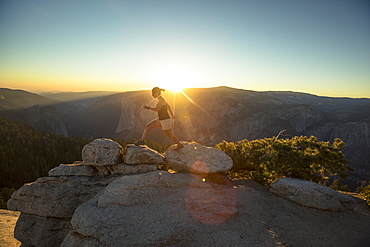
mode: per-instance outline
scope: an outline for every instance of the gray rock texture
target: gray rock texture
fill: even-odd
[[[90,177],[98,175],[96,171],[93,167],[84,165],[84,164],[85,163],[81,162],[80,163],[68,164],[60,164],[59,166],[52,169],[48,172],[49,177],[68,176],[86,176]]]
[[[151,149],[144,145],[138,146],[131,144],[130,144],[126,146],[125,153],[125,160],[124,160],[126,164],[136,165],[139,164],[160,164],[164,163],[164,159],[163,155],[152,149]]]
[[[211,147],[207,147],[195,142],[180,142],[185,146],[177,152],[175,149],[177,145],[174,145],[168,149],[164,155],[169,165],[173,170],[178,171],[183,171],[187,172],[203,174],[212,173],[224,172],[228,170],[232,167],[233,163],[231,157],[224,152],[220,150]]]
[[[200,229],[209,225],[218,225],[237,216],[238,211],[236,205],[236,193],[231,182],[221,175],[217,175],[220,183],[207,182],[202,176],[195,176],[191,174],[171,173],[164,171],[158,171],[145,174],[119,177],[91,200],[81,205],[76,211],[71,221],[72,225],[72,230],[61,246],[111,246],[123,244],[127,246],[174,246],[178,245],[195,246],[207,238],[190,240],[206,233]],[[99,227],[104,224],[104,228]]]
[[[47,217],[64,218],[72,217],[75,209],[82,203],[92,198],[96,193],[109,184],[115,177],[106,177],[102,178],[98,177],[68,177],[62,176],[60,177],[43,177],[38,179],[32,183],[26,184],[16,191],[8,202],[8,209],[30,214]]]
[[[152,159],[150,155],[139,164],[112,163],[112,158],[103,159],[106,165],[102,165],[102,160],[92,155],[88,155],[99,163],[86,166],[85,161],[69,165],[62,165],[50,171],[49,177],[40,178],[31,184],[26,184],[14,193],[8,203],[8,209],[21,211],[15,230],[15,237],[22,242],[22,246],[52,247],[62,246],[66,247],[155,246],[268,246],[334,246],[338,247],[357,246],[370,246],[370,211],[364,202],[340,194],[331,189],[300,180],[281,179],[271,186],[271,191],[256,182],[248,180],[230,180],[220,173],[233,165],[228,163],[232,159],[199,144],[184,142],[184,148],[178,152],[170,148],[166,153],[176,152],[179,157],[175,159],[184,160],[188,163],[200,161],[208,165],[196,167],[180,165],[182,172],[157,170],[157,165],[145,163]],[[116,145],[112,145],[116,154],[121,152]],[[146,147],[131,149],[141,153]],[[106,157],[100,151],[97,156]],[[313,200],[317,204],[312,208]],[[151,150],[143,152],[156,153]]]
[[[110,183],[116,177],[97,177],[75,176],[61,176],[57,177],[46,177],[40,178],[32,183],[26,184],[16,191],[8,202],[8,209],[22,212],[16,224],[15,233],[15,237],[22,242],[22,246],[43,246],[48,247],[59,246],[70,229],[70,221],[76,208],[84,202],[94,197],[96,193]]]
[[[100,138],[102,139],[97,139],[86,145],[84,147],[82,151],[82,158],[85,165],[98,166],[114,165],[122,162],[123,156],[123,149],[118,143],[106,138]]]
[[[124,163],[120,163],[120,164],[109,166],[103,166],[95,167],[98,176],[122,175],[127,175],[143,173],[158,170],[158,167],[154,164],[149,164],[129,165]]]
[[[343,211],[349,209],[353,209],[357,202],[352,196],[346,195],[324,186],[311,182],[303,180],[291,178],[281,178],[275,182],[271,184],[271,192],[280,196],[281,197],[289,200],[304,206],[325,210],[336,211]]]
[[[23,244],[20,246],[46,246],[60,246],[61,243],[70,230],[71,226],[70,222],[70,218],[61,218],[45,217],[23,213],[22,213],[18,219],[14,232],[14,237],[19,240]]]
[[[251,246],[255,247],[282,246],[337,246],[341,247],[354,246],[367,246],[370,242],[370,214],[369,209],[357,204],[355,210],[349,210],[341,212],[333,212],[301,206],[272,194],[263,186],[253,181],[245,180],[230,181],[221,175],[213,177],[158,171],[145,174],[122,177],[118,178],[93,198],[78,207],[71,221],[72,229],[66,237],[61,246],[67,247],[134,246]]]
[[[16,191],[8,202],[8,209],[13,210],[20,211],[21,215],[18,220],[15,231],[15,237],[21,241],[24,246],[60,246],[70,228],[70,221],[76,208],[86,201],[92,198],[112,181],[119,176],[144,173],[159,170],[155,164],[145,164],[130,165],[116,162],[122,161],[122,147],[117,143],[107,139],[97,139],[84,147],[83,152],[83,162],[76,162],[73,164],[62,164],[55,168],[49,171],[49,177],[43,177],[38,179],[32,183],[26,184]],[[150,163],[153,160],[152,155],[141,161]],[[149,150],[148,152],[160,155],[153,150]]]
[[[129,165],[122,163],[114,165],[100,166],[87,166],[80,162],[76,164],[62,164],[57,167],[50,170],[49,175],[50,177],[71,176],[86,176],[91,177],[100,176],[121,175],[125,175],[141,173],[158,170],[157,166],[153,164],[149,164]]]

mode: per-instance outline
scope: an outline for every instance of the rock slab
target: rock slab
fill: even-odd
[[[281,197],[301,205],[304,206],[318,209],[334,211],[344,211],[348,209],[353,209],[355,204],[357,203],[353,197],[343,194],[332,189],[315,183],[303,180],[291,178],[281,178],[275,182],[271,184],[270,192],[271,192]]]
[[[71,218],[75,210],[79,205],[95,196],[95,194],[110,183],[115,177],[90,177],[62,176],[60,177],[43,177],[36,180],[35,182],[23,185],[22,187],[13,193],[11,199],[7,202],[8,209],[24,213],[46,217],[63,218]]]
[[[48,174],[50,177],[67,176],[89,176],[87,177],[97,176],[97,172],[95,171],[93,167],[84,165],[83,161],[82,163],[66,164],[61,164],[57,167],[54,168],[50,170]]]
[[[164,157],[158,152],[144,145],[137,146],[132,144],[128,144],[126,147],[125,152],[125,158],[124,162],[127,164],[133,165],[144,164],[160,164],[164,163]]]
[[[237,215],[236,200],[236,193],[230,181],[225,177],[218,174],[223,182],[219,184],[205,181],[201,176],[195,176],[189,173],[170,173],[166,171],[157,171],[149,173],[118,177],[92,199],[83,204],[77,209],[71,221],[72,229],[61,246],[121,246],[168,246],[198,246],[199,242],[189,241],[192,237],[199,238],[194,235],[208,224],[220,224]]]
[[[85,165],[98,166],[114,165],[122,162],[123,156],[123,148],[118,143],[106,138],[99,138],[101,139],[96,139],[90,143],[84,146],[82,152],[82,158]]]
[[[122,175],[126,175],[142,173],[158,170],[157,166],[153,164],[141,164],[133,166],[134,165],[129,165],[122,163],[114,165],[100,166],[87,166],[82,163],[75,164],[62,164],[56,167],[49,171],[49,177],[72,176],[81,176],[92,177],[101,176]]]
[[[22,246],[29,246],[48,247],[59,246],[69,231],[71,227],[70,223],[70,219],[56,218],[44,217],[22,213],[18,220],[14,231],[14,235],[18,240],[22,242]]]
[[[180,151],[175,151],[176,145],[174,145],[168,149],[164,155],[171,169],[181,172],[181,171],[194,173],[199,174],[218,173],[227,171],[232,168],[233,163],[231,157],[224,152],[220,150],[211,147],[207,147],[195,142],[181,142],[184,146]]]

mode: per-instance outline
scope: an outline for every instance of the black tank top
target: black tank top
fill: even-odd
[[[165,104],[159,109],[158,114],[158,119],[161,120],[169,119],[170,117],[167,111],[167,104]]]

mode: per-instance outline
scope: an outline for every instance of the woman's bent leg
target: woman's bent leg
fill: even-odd
[[[161,125],[157,119],[155,119],[153,120],[147,124],[142,136],[141,140],[145,141],[151,129],[158,128],[162,127],[161,126]]]
[[[164,131],[168,137],[172,139],[174,143],[175,142],[177,144],[177,148],[176,146],[175,150],[178,151],[184,147],[183,144],[181,144],[177,137],[173,134],[172,129],[168,129],[170,130],[164,130]]]
[[[181,144],[177,137],[173,134],[172,129],[168,129],[170,130],[164,130],[164,131],[169,138],[175,143],[177,144]]]

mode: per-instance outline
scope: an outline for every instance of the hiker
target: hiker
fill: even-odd
[[[176,151],[180,150],[183,146],[178,139],[173,133],[172,126],[172,122],[175,117],[170,106],[166,101],[161,95],[161,92],[165,90],[155,86],[152,90],[152,94],[153,98],[157,98],[159,100],[155,108],[144,105],[143,109],[150,110],[158,112],[158,117],[147,124],[141,139],[136,142],[135,141],[135,145],[144,145],[147,137],[151,129],[157,128],[161,128],[165,133],[173,142],[177,144]]]

